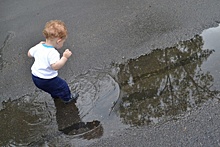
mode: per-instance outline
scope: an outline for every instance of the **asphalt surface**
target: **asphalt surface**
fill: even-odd
[[[102,147],[108,147],[112,146],[117,147],[121,146],[126,147],[132,147],[136,146],[143,147],[159,147],[164,146],[168,147],[173,146],[185,146],[192,147],[196,146],[209,147],[215,147],[220,146],[220,132],[219,123],[220,119],[219,118],[220,114],[219,103],[217,100],[212,102],[208,102],[198,109],[190,113],[184,114],[184,117],[178,120],[174,120],[164,124],[160,125],[143,127],[139,128],[131,128],[116,134],[111,137],[101,140],[89,146],[93,147],[97,146]]]
[[[33,61],[26,56],[28,49],[44,39],[41,32],[45,24],[48,20],[55,19],[63,20],[66,24],[69,32],[68,39],[61,52],[67,47],[74,53],[65,66],[59,71],[60,75],[68,81],[69,78],[85,72],[91,69],[108,67],[113,62],[123,62],[130,58],[134,58],[147,53],[156,48],[163,48],[171,46],[179,41],[192,38],[194,35],[199,34],[205,29],[212,27],[217,26],[220,21],[220,1],[216,0],[199,0],[195,1],[191,0],[186,1],[176,0],[146,0],[120,1],[116,0],[110,1],[104,1],[96,0],[92,1],[84,0],[75,1],[65,0],[46,0],[42,1],[26,0],[15,1],[11,0],[2,0],[0,3],[0,26],[1,30],[0,37],[0,102],[10,99],[14,100],[19,98],[26,94],[31,93],[36,89],[31,80],[30,68]],[[110,137],[101,139],[90,146],[220,146],[220,137],[218,125],[220,124],[219,110],[219,105],[217,101],[211,101],[189,114],[185,114],[182,119],[175,121],[171,121],[165,124],[158,126],[150,126],[125,130]]]

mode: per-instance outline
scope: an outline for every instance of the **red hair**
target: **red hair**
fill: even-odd
[[[59,20],[52,20],[48,22],[47,22],[43,31],[43,35],[44,35],[46,39],[52,39],[56,38],[65,39],[67,36],[67,30],[64,22],[63,22]]]

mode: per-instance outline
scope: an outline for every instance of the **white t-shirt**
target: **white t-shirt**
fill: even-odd
[[[37,44],[37,45],[33,47],[29,50],[29,54],[30,52],[31,56],[33,56],[35,60],[34,63],[31,68],[32,72],[33,75],[43,79],[50,79],[55,77],[58,75],[58,71],[52,69],[51,65],[59,60],[60,60],[60,55],[58,51],[52,46],[50,46],[43,44]]]

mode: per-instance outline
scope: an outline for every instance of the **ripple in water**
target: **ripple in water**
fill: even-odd
[[[114,106],[114,105],[117,101],[119,97],[120,91],[118,83],[108,74],[107,73],[94,70],[91,70],[85,74],[81,75],[77,77],[71,82],[74,86],[71,88],[73,89],[78,92],[79,92],[80,97],[77,101],[76,105],[79,110],[79,114],[82,121],[102,120],[110,115]]]
[[[29,143],[34,142],[38,140],[41,140],[43,135],[53,133],[57,128],[56,121],[54,118],[55,115],[54,106],[49,103],[51,102],[44,101],[48,99],[44,97],[46,95],[38,93],[32,94],[28,94],[18,99],[13,101],[3,102],[3,108],[0,112],[0,117],[2,118],[0,121],[0,127],[1,125],[0,132],[0,145],[2,146],[7,145],[11,146],[13,145],[18,146],[22,146],[29,145]]]

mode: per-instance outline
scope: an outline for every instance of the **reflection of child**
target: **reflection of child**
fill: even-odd
[[[30,57],[34,57],[35,61],[31,68],[32,72],[32,78],[35,85],[40,89],[50,94],[54,98],[60,98],[66,103],[73,101],[77,102],[76,101],[79,95],[76,93],[71,94],[70,90],[66,82],[62,79],[58,77],[58,70],[62,67],[63,67],[66,62],[68,59],[72,54],[72,52],[68,49],[65,50],[62,57],[60,59],[60,55],[59,52],[55,49],[59,49],[62,48],[63,44],[65,41],[67,37],[67,30],[65,25],[62,21],[58,20],[52,20],[48,22],[47,22],[43,31],[43,33],[46,39],[46,42],[41,42],[33,47],[28,51],[28,56]]]

